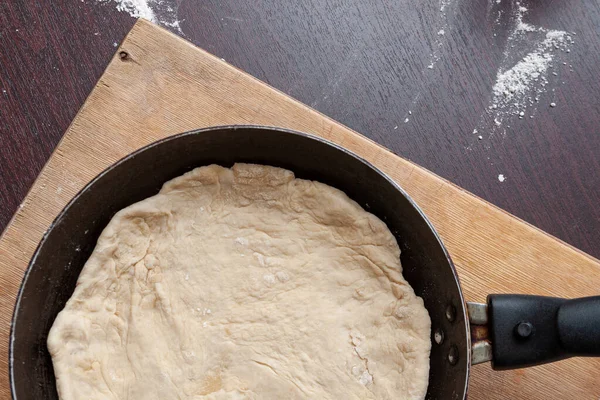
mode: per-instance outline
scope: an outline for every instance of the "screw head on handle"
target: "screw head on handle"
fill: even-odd
[[[519,322],[515,327],[515,334],[519,337],[525,339],[529,337],[533,334],[534,329],[533,325],[529,322]]]

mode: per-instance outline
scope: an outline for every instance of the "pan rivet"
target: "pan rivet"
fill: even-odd
[[[456,346],[454,344],[450,349],[448,355],[448,361],[451,365],[455,365],[458,361],[458,350]]]
[[[448,320],[448,321],[452,322],[455,320],[456,316],[456,310],[454,306],[452,305],[448,305],[445,312],[446,317]]]
[[[438,328],[434,333],[434,339],[435,343],[439,345],[443,343],[444,339],[444,334],[443,330]]]
[[[531,323],[527,322],[520,322],[515,328],[516,335],[524,339],[527,338],[532,335],[533,331],[533,326]]]

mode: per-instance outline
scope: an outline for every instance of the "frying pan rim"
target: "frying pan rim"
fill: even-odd
[[[24,289],[32,268],[48,236],[82,194],[91,187],[105,175],[117,167],[149,149],[167,142],[193,135],[222,130],[235,130],[246,129],[257,132],[264,131],[275,131],[294,135],[316,141],[334,148],[361,162],[381,176],[406,198],[409,203],[418,213],[425,222],[441,248],[451,270],[457,287],[460,300],[459,308],[465,322],[465,333],[467,345],[466,352],[466,371],[464,389],[461,398],[465,398],[467,392],[471,365],[471,342],[469,324],[464,296],[457,272],[450,256],[440,236],[426,215],[411,197],[392,179],[385,173],[365,159],[350,150],[327,139],[311,134],[286,128],[274,126],[245,124],[239,125],[221,125],[195,129],[172,135],[148,144],[128,154],[110,165],[93,178],[80,190],[70,200],[51,223],[40,240],[24,273],[17,295],[10,326],[8,359],[9,365],[9,378],[11,394],[11,398],[15,400],[14,353],[15,328]]]

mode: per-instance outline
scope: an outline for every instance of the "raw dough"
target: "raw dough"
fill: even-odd
[[[106,399],[423,399],[428,385],[430,341],[430,320],[422,301],[402,277],[397,242],[384,223],[336,189],[317,182],[295,179],[291,171],[267,166],[237,164],[230,169],[214,165],[198,168],[165,184],[159,194],[117,212],[100,237],[94,251],[81,272],[75,292],[55,321],[48,338],[61,400]]]

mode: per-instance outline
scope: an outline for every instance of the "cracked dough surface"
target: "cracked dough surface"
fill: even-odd
[[[296,179],[291,171],[266,166],[238,164],[229,169],[214,165],[199,168],[165,183],[159,194],[119,211],[101,234],[94,251],[81,272],[75,292],[57,318],[47,338],[61,400],[134,399],[424,399],[429,375],[430,320],[422,301],[402,277],[397,242],[384,223],[335,188],[316,182]]]

